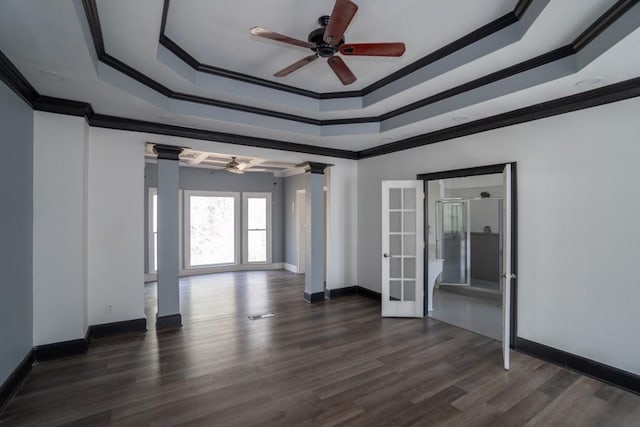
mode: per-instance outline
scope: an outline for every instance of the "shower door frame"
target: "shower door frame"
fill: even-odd
[[[445,198],[438,201],[442,207],[442,212],[439,213],[436,208],[436,257],[444,259],[444,256],[440,257],[438,255],[438,251],[444,251],[444,230],[441,229],[444,227],[444,204],[451,204],[458,203],[463,205],[465,225],[465,238],[460,240],[465,242],[464,267],[465,271],[464,273],[465,283],[456,283],[440,281],[439,285],[463,287],[471,287],[470,267],[471,263],[470,238],[470,207],[469,200],[463,199]],[[444,263],[442,276],[444,275]],[[440,218],[440,213],[442,214],[442,218]],[[440,225],[438,226],[439,221],[440,221]]]

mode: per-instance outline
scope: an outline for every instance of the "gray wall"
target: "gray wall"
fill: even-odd
[[[305,174],[302,174],[284,178],[284,224],[285,230],[284,235],[284,241],[285,245],[284,252],[284,262],[297,267],[298,261],[297,256],[296,225],[297,227],[296,218],[297,207],[295,207],[296,197],[296,190],[305,189],[306,182]]]
[[[0,170],[0,312],[0,383],[4,382],[7,378],[29,352],[33,345],[33,285],[32,281],[33,193],[33,113],[30,107],[26,104],[5,85],[0,82],[0,149],[3,154],[3,161]]]
[[[284,262],[284,249],[283,178],[275,177],[270,173],[257,173],[234,174],[221,170],[216,170],[201,168],[180,167],[180,189],[185,190],[241,192],[272,192],[272,263],[279,263]],[[148,272],[148,232],[149,228],[148,221],[148,188],[157,188],[157,164],[147,163],[145,167],[145,193],[144,197],[145,209],[145,227],[144,231],[145,239],[145,271]]]

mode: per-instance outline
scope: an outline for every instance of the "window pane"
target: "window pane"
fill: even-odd
[[[248,229],[253,230],[257,229],[259,230],[263,230],[267,228],[267,213],[266,198],[248,198],[248,210],[247,214],[248,222]]]
[[[389,190],[389,208],[392,209],[401,209],[402,207],[402,196],[401,189],[396,188],[392,188],[390,189]]]
[[[157,193],[152,196],[152,230],[153,232],[157,232]]]
[[[190,196],[190,264],[194,266],[235,263],[235,206],[234,197]]]
[[[267,262],[267,245],[266,238],[267,232],[263,230],[248,230],[248,262]]]
[[[404,281],[403,284],[403,300],[406,301],[416,301],[416,282],[414,281]]]
[[[153,262],[153,266],[152,270],[155,271],[157,271],[158,266],[157,259],[157,232],[154,232],[153,235],[153,257],[154,261]]]
[[[392,301],[401,301],[402,299],[402,287],[401,289],[402,282],[400,281],[390,281],[390,290],[389,299]]]
[[[389,232],[401,232],[402,230],[402,221],[401,212],[389,212]]]
[[[403,189],[403,209],[416,209],[416,189],[414,188],[407,188]]]

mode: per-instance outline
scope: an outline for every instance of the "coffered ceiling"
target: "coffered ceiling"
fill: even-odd
[[[318,27],[317,18],[332,11],[333,0],[300,1],[289,0],[225,2],[206,0],[52,0],[5,0],[0,3],[0,49],[41,95],[90,103],[95,113],[170,125],[356,152],[447,129],[528,106],[640,77],[640,6],[638,1],[590,0],[484,0],[481,5],[475,0],[398,1],[354,0],[360,7],[345,36],[348,42],[404,41],[408,49],[402,58],[344,57],[359,80],[344,87],[322,58],[284,78],[272,77],[276,71],[310,54],[309,50],[251,36],[248,29],[258,25],[305,41],[309,32]]]

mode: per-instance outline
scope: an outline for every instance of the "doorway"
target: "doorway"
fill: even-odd
[[[501,339],[502,299],[501,279],[503,226],[502,215],[504,188],[503,177],[503,173],[442,179],[426,181],[429,195],[428,206],[436,214],[429,217],[428,258],[441,266],[441,272],[429,290],[428,297],[432,299],[427,316],[458,326],[497,340]]]
[[[509,370],[509,349],[513,347],[517,324],[516,314],[517,288],[517,213],[516,162],[480,167],[418,175],[423,182],[425,193],[425,221],[424,278],[425,315],[502,341],[504,368]]]

